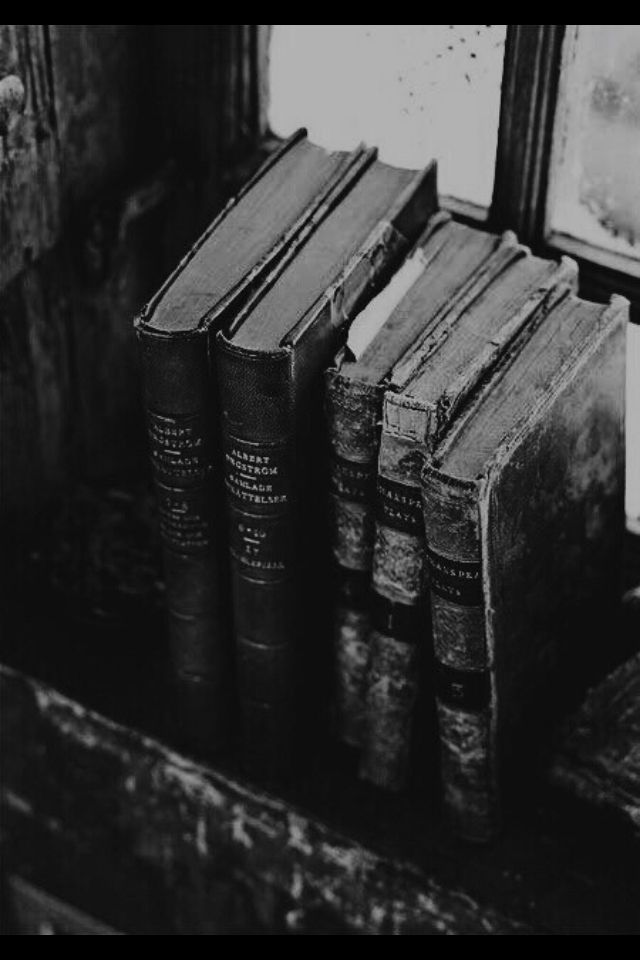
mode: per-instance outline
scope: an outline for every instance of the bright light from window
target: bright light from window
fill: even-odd
[[[565,38],[559,98],[555,126],[547,216],[549,240],[553,245],[631,274],[640,275],[640,25],[570,25]],[[626,422],[626,511],[629,525],[640,533],[640,327],[630,324],[627,341]]]
[[[569,236],[619,257],[619,269],[640,275],[640,25],[581,25],[568,27],[563,56],[562,78],[555,132],[548,220],[551,233]]]
[[[438,158],[440,193],[489,207],[493,185],[506,25],[274,25],[270,53],[270,128],[282,137],[305,125],[312,140],[329,148],[351,148],[361,141],[380,147],[380,157],[387,162],[408,167],[421,167],[432,157]]]

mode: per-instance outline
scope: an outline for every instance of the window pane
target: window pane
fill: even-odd
[[[270,61],[270,128],[284,137],[300,126],[307,126],[311,139],[332,149],[353,147],[360,141],[379,146],[381,159],[401,166],[419,167],[435,156],[438,160],[440,192],[488,208],[493,182],[506,25],[274,25]]]
[[[569,27],[565,44],[562,81],[555,134],[549,225],[553,233],[561,233],[623,256],[628,263],[620,263],[621,268],[636,272],[640,258],[640,25],[581,25]]]

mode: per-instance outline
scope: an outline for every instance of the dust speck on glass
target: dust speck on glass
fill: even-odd
[[[552,232],[564,234],[587,242],[597,247],[640,261],[640,25],[581,25],[568,27],[563,60],[562,79],[554,140],[554,182],[550,197],[549,224]]]
[[[270,53],[270,127],[277,135],[286,136],[299,126],[307,126],[311,140],[330,148],[349,148],[361,141],[378,146],[382,160],[402,166],[419,167],[435,156],[439,161],[439,192],[488,208],[493,186],[506,25],[274,25]]]

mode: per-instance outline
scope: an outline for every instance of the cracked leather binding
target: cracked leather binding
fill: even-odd
[[[520,343],[577,280],[575,263],[565,258],[560,265],[534,257],[508,234],[473,284],[434,331],[395,367],[385,396],[378,473],[378,489],[372,583],[375,596],[367,688],[361,776],[389,790],[400,790],[406,781],[414,709],[422,670],[427,702],[433,703],[433,678],[426,556],[419,473],[438,440],[454,421],[460,409],[483,386],[498,363]]]
[[[222,321],[258,296],[262,283],[290,260],[341,195],[341,184],[370,161],[361,147],[351,154],[330,154],[308,143],[301,129],[274,152],[253,179],[225,207],[136,320],[143,372],[150,458],[156,491],[164,560],[170,644],[182,716],[188,737],[212,750],[226,746],[232,732],[233,673],[228,610],[229,580],[215,369],[212,359],[212,338]],[[242,222],[243,209],[278,202],[278,172],[285,169],[300,182],[300,197],[279,215],[277,223],[262,227],[262,247]],[[214,272],[221,253],[210,254],[223,230],[229,231],[232,216],[237,225],[227,247],[234,247],[232,270]],[[279,188],[283,197],[290,186],[290,181]]]
[[[377,465],[384,392],[394,366],[418,339],[427,336],[488,265],[497,248],[515,243],[509,235],[502,238],[451,221],[449,215],[441,212],[432,219],[412,255],[420,258],[423,269],[359,357],[343,349],[325,376],[325,403],[330,452],[331,539],[336,568],[333,635],[334,647],[332,705],[332,728],[337,737],[351,746],[359,746],[362,737],[371,622],[371,598],[370,584],[374,537],[374,517]]]
[[[254,310],[218,335],[217,352],[221,388],[234,605],[234,621],[245,763],[251,771],[269,779],[286,776],[295,765],[298,747],[318,720],[308,715],[320,712],[317,642],[321,642],[326,609],[324,587],[328,574],[323,513],[324,492],[321,405],[321,375],[343,339],[353,311],[375,292],[388,271],[413,243],[437,205],[434,163],[421,173],[397,170],[378,163],[370,168],[289,269]]]
[[[445,810],[455,833],[473,841],[487,841],[499,830],[506,760],[513,766],[520,754],[531,756],[550,720],[588,679],[591,669],[611,658],[613,644],[602,627],[618,598],[623,512],[624,337],[629,305],[618,297],[607,308],[568,296],[557,307],[469,407],[423,469],[422,488],[433,617],[437,701]]]

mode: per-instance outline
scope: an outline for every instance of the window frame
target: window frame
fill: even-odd
[[[640,323],[640,278],[624,270],[624,258],[568,235],[549,231],[547,226],[553,173],[553,136],[562,78],[564,40],[571,25],[507,25],[494,189],[487,225],[494,230],[514,229],[520,239],[541,256],[554,256],[565,253],[577,260],[580,271],[581,294],[596,300],[606,300],[615,292],[627,296],[631,303],[631,320]]]

